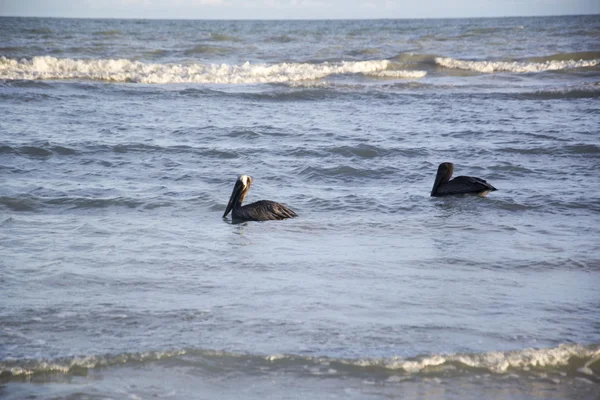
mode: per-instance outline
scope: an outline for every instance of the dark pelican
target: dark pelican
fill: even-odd
[[[262,200],[243,206],[242,203],[248,192],[253,181],[253,177],[246,175],[240,175],[236,182],[231,196],[223,217],[224,219],[232,210],[232,220],[241,222],[244,221],[256,221],[279,220],[296,217],[297,215],[294,211],[279,203],[267,200]]]
[[[459,176],[451,180],[454,168],[453,164],[449,162],[444,162],[439,165],[436,178],[431,192],[431,196],[440,196],[466,194],[476,194],[482,197],[486,196],[488,192],[498,190],[481,178],[466,176]]]

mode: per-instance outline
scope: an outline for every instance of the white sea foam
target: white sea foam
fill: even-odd
[[[416,79],[426,76],[427,72],[419,70],[384,70],[382,71],[377,71],[366,73],[366,75],[378,77],[389,78]]]
[[[7,372],[13,375],[27,375],[51,372],[68,373],[76,369],[89,369],[131,363],[150,362],[185,355],[191,357],[188,362],[196,356],[214,358],[238,359],[245,367],[254,363],[260,369],[264,369],[264,362],[277,364],[281,363],[285,369],[290,362],[304,364],[306,368],[317,374],[337,374],[340,370],[335,364],[340,364],[362,368],[376,367],[402,371],[411,374],[471,368],[511,376],[516,372],[548,367],[555,368],[562,377],[567,375],[559,369],[566,367],[574,357],[583,365],[576,370],[583,375],[597,377],[597,364],[600,360],[600,346],[561,345],[555,348],[541,349],[528,349],[517,351],[462,354],[435,354],[406,359],[400,357],[345,359],[276,354],[265,356],[255,356],[247,354],[212,350],[180,350],[159,352],[129,353],[101,356],[87,356],[53,360],[5,360],[0,363],[0,374]],[[545,374],[539,375],[548,378]]]
[[[0,375],[6,372],[16,376],[21,375],[32,375],[38,373],[51,373],[55,372],[62,373],[67,373],[74,369],[91,369],[110,365],[123,364],[129,362],[136,362],[153,361],[185,354],[183,350],[175,351],[153,352],[122,354],[112,356],[92,356],[94,355],[55,360],[24,360],[23,362],[13,361],[8,361],[0,362]]]
[[[582,367],[587,375],[593,372],[590,365],[600,360],[600,347],[592,348],[576,345],[561,345],[555,348],[543,349],[527,349],[519,351],[505,352],[492,352],[476,354],[462,354],[434,355],[419,357],[415,359],[405,359],[401,358],[381,359],[337,360],[341,363],[363,367],[377,366],[392,369],[404,370],[409,373],[418,373],[429,368],[457,365],[463,365],[471,368],[484,369],[494,373],[505,373],[511,369],[525,371],[535,368],[566,366],[572,357],[578,357],[589,361]]]
[[[108,59],[62,59],[46,56],[38,56],[31,59],[16,60],[0,57],[0,79],[44,80],[53,79],[69,79],[96,80],[120,82],[132,82],[152,84],[191,83],[215,84],[291,83],[321,79],[330,75],[349,74],[358,74],[404,78],[416,78],[424,76],[424,71],[385,71],[391,61],[382,60],[330,63],[326,62],[317,64],[301,63],[253,64],[247,62],[241,65],[191,63],[193,64],[150,64],[123,59],[116,60]]]
[[[528,62],[506,61],[472,61],[449,58],[437,57],[435,60],[436,64],[448,68],[467,70],[484,73],[504,72],[523,73],[532,73],[548,71],[572,69],[576,68],[593,67],[600,64],[600,59],[586,60],[550,60],[543,62]]]

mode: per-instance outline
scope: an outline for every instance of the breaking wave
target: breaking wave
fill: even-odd
[[[418,70],[385,70],[383,71],[377,71],[365,74],[366,75],[385,78],[395,78],[416,79],[426,76],[427,72]]]
[[[37,56],[30,59],[17,60],[0,56],[0,79],[13,80],[89,80],[154,84],[192,83],[215,84],[298,83],[308,81],[316,81],[333,75],[361,75],[378,78],[417,79],[425,77],[432,61],[429,56],[420,55],[408,61],[404,59],[399,62],[387,60],[349,61],[310,63],[277,63],[271,64],[246,62],[242,64],[204,64],[200,63],[174,64],[147,63],[123,59],[63,59],[47,56]],[[600,58],[575,60],[553,59],[549,58],[539,62],[531,61],[481,61],[463,60],[446,57],[435,57],[432,62],[440,67],[483,73],[507,72],[516,73],[534,73],[594,67],[600,66]],[[193,53],[227,52],[229,50],[205,45],[201,45],[187,51]]]
[[[28,60],[17,60],[4,57],[0,58],[0,79],[22,80],[70,79],[112,81],[117,82],[132,82],[150,84],[190,83],[219,84],[291,83],[324,78],[331,75],[358,74],[402,78],[419,78],[426,74],[422,71],[387,71],[390,61],[380,60],[330,63],[326,62],[316,64],[300,63],[254,64],[247,62],[241,65],[219,64],[155,64],[123,59],[114,60],[110,59],[62,59],[46,56],[38,56]]]
[[[579,99],[588,98],[592,99],[600,97],[600,85],[583,85],[583,86],[556,88],[552,88],[529,93],[521,93],[516,95],[517,98],[522,99],[547,100],[566,99]]]
[[[477,353],[471,354],[428,355],[405,359],[401,357],[349,359],[276,354],[272,355],[255,355],[222,351],[193,349],[120,354],[109,355],[70,357],[51,360],[42,359],[12,360],[0,361],[0,376],[16,376],[55,373],[71,374],[85,370],[116,365],[145,363],[168,359],[173,363],[185,356],[184,363],[209,363],[213,366],[226,363],[230,367],[242,370],[262,370],[266,368],[285,371],[296,369],[308,370],[317,375],[325,373],[331,375],[342,374],[341,370],[368,375],[376,369],[392,373],[415,374],[434,374],[451,369],[457,373],[484,372],[497,374],[516,373],[526,373],[533,370],[552,371],[559,373],[585,376],[594,379],[600,379],[600,345],[586,346],[574,344],[565,345],[554,348],[540,349],[527,349],[518,351]]]
[[[29,212],[38,211],[43,207],[52,207],[54,206],[72,210],[81,209],[97,209],[113,207],[135,208],[142,207],[148,209],[152,209],[168,205],[168,202],[145,202],[133,198],[123,197],[100,198],[86,197],[75,197],[71,196],[51,197],[46,198],[29,195],[18,195],[14,196],[0,196],[0,211],[4,208],[16,212]]]
[[[500,61],[476,61],[462,60],[445,57],[436,57],[434,62],[438,65],[446,68],[457,69],[472,71],[483,73],[505,72],[520,73],[533,73],[581,68],[594,67],[600,65],[600,59],[584,60],[560,60],[552,59],[541,62]]]

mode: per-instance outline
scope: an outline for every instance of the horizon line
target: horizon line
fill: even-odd
[[[272,18],[194,18],[176,17],[172,18],[146,17],[96,17],[74,16],[38,16],[16,15],[0,15],[0,18],[28,18],[51,19],[84,19],[107,20],[142,20],[165,21],[344,21],[391,20],[446,20],[469,19],[489,19],[512,18],[538,18],[561,17],[592,16],[600,16],[600,13],[576,13],[572,14],[556,14],[534,15],[514,15],[492,16],[449,17],[423,17],[373,18]]]

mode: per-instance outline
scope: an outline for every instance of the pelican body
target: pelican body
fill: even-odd
[[[476,194],[484,198],[490,191],[498,190],[481,178],[466,176],[459,176],[451,180],[454,168],[453,164],[449,162],[444,162],[439,165],[436,178],[430,195],[436,197],[441,196],[467,194]]]
[[[267,200],[262,200],[243,206],[242,203],[248,192],[253,181],[253,177],[246,175],[240,175],[236,182],[228,204],[222,218],[224,218],[232,211],[232,220],[237,222],[252,221],[281,220],[298,216],[294,211],[279,203]]]

